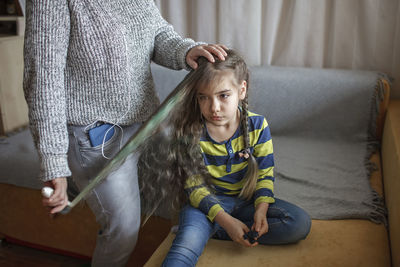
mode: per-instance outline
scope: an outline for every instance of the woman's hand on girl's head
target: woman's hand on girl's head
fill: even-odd
[[[198,66],[197,62],[196,62],[198,58],[202,56],[206,58],[211,62],[215,62],[214,56],[218,57],[221,60],[225,60],[225,56],[228,54],[224,51],[229,49],[224,45],[216,44],[207,44],[205,45],[199,45],[194,47],[189,50],[186,56],[186,61],[187,63],[191,68],[196,69]]]
[[[267,216],[266,216],[269,205],[268,203],[259,203],[256,208],[256,210],[254,214],[254,223],[251,229],[258,232],[258,236],[256,239],[264,234],[268,232],[268,227]]]
[[[249,229],[244,223],[225,212],[224,211],[220,211],[215,218],[215,221],[222,227],[223,227],[233,241],[247,247],[253,247],[257,245],[259,244],[257,243],[251,244],[248,239],[244,239],[245,233],[249,232]]]

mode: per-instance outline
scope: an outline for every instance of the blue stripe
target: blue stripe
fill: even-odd
[[[272,176],[266,176],[262,178],[260,178],[256,181],[259,181],[268,180],[275,181],[275,178]]]
[[[198,209],[202,211],[203,213],[208,214],[210,208],[214,205],[219,203],[215,196],[213,195],[209,195],[205,197],[200,201]]]
[[[247,160],[243,157],[239,157],[238,153],[237,155],[236,153],[235,156],[231,158],[228,156],[218,156],[202,153],[204,160],[205,165],[207,166],[212,165],[217,166],[226,165],[226,164],[230,159],[230,164],[239,164],[244,162]],[[251,151],[253,150],[252,148]]]
[[[249,117],[249,131],[253,131],[255,130],[262,129],[264,120],[264,117],[260,115],[255,116]]]
[[[236,139],[241,136],[241,133],[240,128],[242,127],[238,127],[238,128],[235,132],[233,136],[231,138],[232,141]]]
[[[242,180],[247,170],[247,165],[245,168],[235,173],[229,174],[231,175],[226,175],[222,177],[218,178],[214,178],[216,179],[227,183],[234,184]]]
[[[218,166],[225,165],[227,161],[229,158],[229,156],[216,156],[203,153],[204,162],[206,166],[211,165]]]
[[[257,198],[263,196],[270,197],[274,197],[274,193],[269,189],[265,188],[261,188],[257,190],[256,190],[254,194],[254,197]]]
[[[231,190],[221,187],[217,185],[214,185],[214,187],[217,193],[224,193],[231,192]]]
[[[271,140],[271,135],[270,130],[268,125],[267,127],[263,129],[260,133],[256,144],[261,144],[266,142],[270,140]]]
[[[274,166],[274,158],[273,154],[270,154],[264,157],[256,157],[256,160],[258,164],[258,168],[261,169],[266,169],[270,167]]]

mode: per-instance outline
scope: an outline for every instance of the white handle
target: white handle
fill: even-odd
[[[54,192],[54,189],[50,187],[43,187],[41,191],[43,197],[50,198]],[[68,201],[68,205],[72,204],[70,203],[72,202]]]
[[[54,193],[54,189],[50,187],[43,187],[41,191],[43,197],[50,198],[53,193]]]

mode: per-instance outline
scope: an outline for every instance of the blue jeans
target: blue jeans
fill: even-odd
[[[187,204],[180,213],[178,232],[164,261],[162,266],[172,266],[176,267],[185,266],[195,266],[209,238],[211,237],[224,240],[231,240],[225,230],[216,223],[211,223],[200,210]],[[275,203],[269,205],[267,214],[267,218],[269,229],[267,233],[257,239],[258,244],[273,245],[295,243],[307,237],[311,227],[311,220],[308,214],[300,208],[292,204],[282,200],[276,199]],[[217,196],[224,210],[247,225],[250,230],[254,222],[253,218],[255,210],[253,201],[245,201],[236,197],[226,196]]]
[[[125,266],[135,246],[138,237],[138,233],[140,225],[140,197],[138,185],[137,170],[137,161],[138,155],[133,153],[117,168],[110,173],[108,177],[97,186],[93,190],[85,200],[95,215],[97,221],[100,225],[101,229],[97,237],[96,244],[92,259],[92,267],[105,266]],[[94,147],[92,147],[87,134],[87,130],[85,126],[68,126],[70,147],[69,147],[68,158],[73,180],[80,190],[86,186],[104,166],[108,160],[102,156],[102,144]],[[141,125],[137,123],[131,126],[123,127],[123,134],[120,128],[115,127],[113,136],[109,140],[104,143],[103,151],[105,156],[112,158],[138,129]]]

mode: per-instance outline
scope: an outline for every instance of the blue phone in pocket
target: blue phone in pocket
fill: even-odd
[[[114,128],[112,124],[105,123],[91,129],[88,131],[89,139],[91,143],[92,147],[99,146],[97,145],[103,144],[103,140],[105,135],[106,135],[104,142],[108,141],[114,134],[115,129]]]

